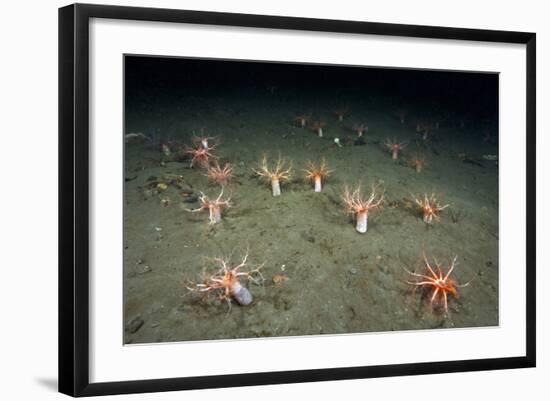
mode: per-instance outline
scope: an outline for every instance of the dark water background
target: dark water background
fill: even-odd
[[[498,325],[498,161],[486,157],[498,154],[498,74],[487,74],[205,60],[127,57],[125,75],[125,133],[143,133],[148,139],[128,141],[125,148],[124,273],[125,343],[131,343],[343,333]],[[245,308],[234,304],[229,313],[226,303],[185,290],[186,280],[198,281],[210,257],[230,257],[237,265],[248,248],[250,264],[263,264],[264,285],[248,285],[255,301]],[[219,225],[209,226],[207,213],[188,213],[185,209],[198,207],[198,203],[187,203],[190,191],[216,197],[220,190],[205,177],[203,170],[189,167],[189,162],[175,155],[185,144],[190,145],[192,135],[202,133],[220,140],[214,152],[221,162],[233,164],[235,179],[225,192],[232,202]],[[410,277],[406,270],[423,272],[422,249],[446,268],[456,254],[458,263],[453,275],[459,283],[472,282],[460,291],[460,298],[450,298],[448,314],[432,308],[425,294],[406,282]],[[345,184],[354,187],[360,183],[366,193],[373,183],[386,190],[384,209],[370,214],[367,234],[358,234],[350,217],[346,214],[340,197]],[[282,186],[282,197],[272,198],[270,188],[252,173],[265,153],[272,161],[280,155],[294,164],[293,179]],[[435,193],[449,207],[442,212],[441,221],[427,226],[411,205],[412,196]],[[333,171],[321,193],[314,193],[312,186],[302,180],[305,161],[319,162],[323,157]],[[307,114],[326,123],[323,139],[293,123],[294,116]],[[395,162],[383,144],[388,138],[409,143]],[[159,192],[147,186],[152,180],[181,175],[179,183]],[[420,174],[409,163],[415,154],[422,154],[428,164]],[[363,123],[370,127],[360,143],[352,126]],[[434,126],[427,141],[416,129],[418,123]],[[161,142],[167,144],[173,153],[167,157],[160,151]],[[339,122],[333,111],[346,108],[344,120]],[[332,142],[336,136],[346,145],[340,148]],[[398,116],[399,110],[406,110],[405,123]],[[274,282],[283,275],[287,281]]]

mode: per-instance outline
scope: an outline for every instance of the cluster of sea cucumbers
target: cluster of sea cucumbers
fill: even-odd
[[[200,205],[197,209],[186,209],[190,213],[208,212],[208,223],[212,225],[221,223],[224,210],[232,206],[231,199],[224,197],[224,190],[233,178],[233,167],[231,163],[219,164],[216,149],[219,145],[218,138],[203,136],[192,136],[192,146],[186,146],[183,150],[184,157],[189,161],[189,167],[203,170],[203,174],[212,182],[220,186],[219,194],[214,198],[201,192],[198,198]],[[220,258],[213,259],[217,270],[206,274],[198,281],[188,281],[186,287],[189,291],[216,295],[230,306],[233,301],[243,306],[252,304],[253,299],[244,282],[249,281],[260,283],[264,280],[261,271],[262,265],[256,265],[247,269],[249,254],[248,250],[239,264],[231,265],[231,260]],[[410,276],[408,283],[413,286],[420,287],[429,292],[430,304],[436,309],[448,310],[448,296],[458,297],[460,288],[469,284],[459,284],[452,274],[457,264],[456,255],[446,270],[436,259],[431,264],[423,251],[423,263],[425,270],[422,274],[405,269]],[[370,194],[364,194],[359,184],[354,188],[345,185],[341,193],[341,202],[346,211],[354,217],[356,231],[361,234],[367,234],[369,212],[382,209],[385,199],[385,191],[378,186],[372,186]],[[279,155],[277,160],[271,163],[265,155],[251,171],[268,184],[274,197],[282,196],[281,186],[290,180],[294,174],[293,163]],[[423,222],[429,225],[440,220],[440,213],[450,206],[443,203],[432,193],[413,197],[414,205],[421,214]],[[316,162],[308,161],[303,167],[303,179],[312,185],[314,192],[322,192],[328,177],[336,172],[328,167],[325,158]],[[325,122],[319,119],[315,120],[309,115],[299,115],[294,118],[293,122],[298,128],[311,130],[320,138],[324,137]],[[407,146],[409,142],[388,138],[383,144],[391,156],[392,160],[398,160],[401,151]],[[433,130],[439,129],[439,123],[429,124],[417,123],[416,130],[424,140],[429,140]],[[355,124],[352,128],[356,135],[356,141],[364,141],[365,134],[368,130],[368,124]],[[426,162],[423,156],[415,155],[410,164],[418,173],[422,172]],[[348,111],[343,109],[334,112],[338,122],[342,122]],[[161,144],[161,151],[168,156],[172,151],[168,144]],[[405,123],[406,113],[402,110],[398,114],[401,124]],[[340,147],[344,146],[339,138],[334,138],[334,144]]]

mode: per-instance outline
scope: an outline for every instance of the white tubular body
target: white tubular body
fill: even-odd
[[[429,213],[424,213],[423,216],[423,221],[427,224],[431,224],[433,220],[433,216]]]
[[[322,190],[322,186],[321,177],[315,177],[315,192],[321,192]]]
[[[208,149],[208,141],[207,139],[203,139],[202,138],[201,143],[204,149]]]
[[[319,128],[318,131],[318,135],[319,137],[323,137],[323,132],[322,128]]]
[[[280,183],[278,179],[273,179],[271,182],[273,196],[280,196],[281,194]]]
[[[397,160],[398,156],[398,149],[393,149],[392,152],[392,158],[393,160]]]
[[[356,217],[357,218],[356,225],[356,230],[360,233],[365,233],[367,232],[368,224],[368,213],[366,212],[359,212]]]
[[[252,303],[253,299],[253,298],[250,292],[237,281],[235,281],[235,283],[231,286],[230,291],[232,296],[240,305],[245,306],[246,306]]]
[[[210,213],[210,224],[216,224],[220,222],[221,222],[221,210],[219,206],[213,206],[213,207],[209,209]]]

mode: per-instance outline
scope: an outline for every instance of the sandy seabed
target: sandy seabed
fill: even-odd
[[[189,213],[184,209],[197,208],[200,204],[183,202],[201,191],[213,198],[219,194],[219,186],[209,182],[200,168],[189,168],[189,161],[163,155],[157,142],[128,142],[125,151],[124,260],[124,293],[125,343],[133,343],[350,333],[421,329],[493,326],[499,323],[498,304],[498,162],[482,159],[483,155],[498,154],[498,144],[483,142],[482,126],[471,120],[463,125],[450,113],[440,110],[440,127],[427,142],[416,131],[415,115],[426,114],[426,110],[411,110],[402,125],[390,101],[364,97],[346,102],[349,113],[341,123],[332,112],[340,106],[330,95],[308,99],[268,90],[249,96],[226,92],[213,96],[164,99],[161,103],[153,97],[143,97],[126,108],[126,132],[142,132],[155,141],[170,142],[173,150],[190,141],[193,131],[217,136],[219,143],[214,152],[221,163],[232,163],[235,177],[223,195],[231,198],[232,207],[224,211],[221,224],[208,225],[208,213]],[[250,266],[263,264],[264,285],[248,284],[255,301],[249,306],[229,305],[215,297],[205,297],[186,289],[187,280],[199,281],[210,257],[229,257],[237,265],[248,250]],[[471,283],[460,290],[459,298],[450,297],[448,313],[432,308],[428,295],[406,282],[412,278],[406,270],[423,272],[422,249],[431,260],[435,257],[446,269],[456,255],[458,263],[453,273],[458,283]],[[384,208],[369,215],[368,233],[357,234],[352,217],[346,213],[340,195],[345,184],[354,189],[359,182],[367,195],[374,184],[385,190]],[[282,197],[272,197],[270,186],[253,173],[265,153],[272,162],[280,155],[293,163],[293,180],[282,185]],[[449,207],[441,213],[441,221],[428,226],[411,204],[412,195],[419,196],[434,193]],[[303,181],[305,161],[319,162],[324,157],[333,173],[328,177],[322,193],[314,193],[312,184]],[[322,139],[310,130],[293,125],[293,116],[308,110],[327,123]],[[148,182],[173,174],[181,177],[180,185],[170,185],[163,191],[149,190]],[[395,162],[383,144],[387,137],[409,142]],[[354,145],[353,125],[367,122],[369,129],[361,146]],[[415,153],[423,154],[428,164],[420,174],[408,164]],[[333,143],[336,136],[346,144],[340,148]]]

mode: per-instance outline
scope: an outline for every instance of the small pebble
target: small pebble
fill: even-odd
[[[136,273],[142,275],[140,274],[145,274],[151,272],[152,270],[150,266],[148,265],[143,265],[145,266],[136,268]]]
[[[125,329],[131,333],[135,333],[136,332],[143,326],[144,322],[144,320],[139,316],[137,316],[129,322],[127,324],[125,328]]]

